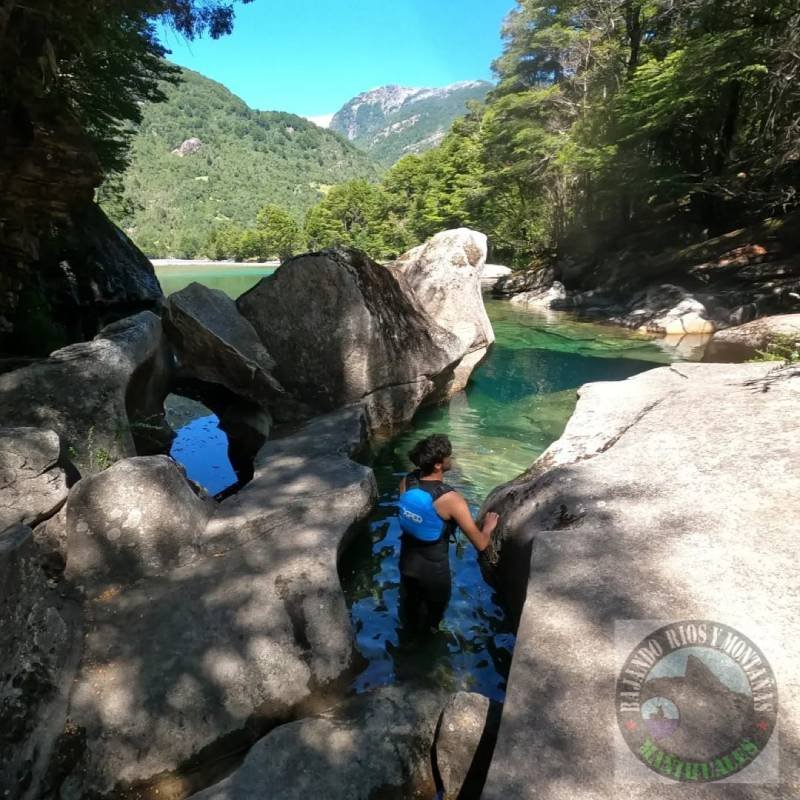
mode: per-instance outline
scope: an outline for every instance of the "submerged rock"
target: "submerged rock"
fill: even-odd
[[[109,587],[128,586],[144,576],[160,574],[172,568],[187,564],[197,556],[202,535],[216,504],[198,497],[190,487],[181,468],[169,456],[148,456],[122,460],[99,474],[82,479],[71,492],[67,505],[66,529],[67,537],[67,575],[82,585],[92,597]]]
[[[436,765],[444,800],[477,800],[480,796],[489,767],[498,729],[502,706],[479,694],[466,692],[458,692],[450,698],[442,713],[438,726],[435,745]]]
[[[577,408],[563,435],[525,474],[494,492],[485,504],[502,516],[501,574],[525,576],[517,601],[522,610],[498,739],[483,798],[588,799],[619,796],[619,774],[628,777],[632,755],[615,735],[615,683],[622,665],[615,644],[616,623],[627,620],[711,620],[741,630],[761,649],[778,677],[780,712],[779,772],[771,784],[757,771],[774,763],[766,753],[754,762],[751,784],[737,784],[738,796],[750,799],[788,797],[796,790],[796,772],[785,765],[797,764],[800,730],[800,644],[796,636],[800,506],[786,499],[800,496],[800,439],[797,435],[800,370],[765,364],[680,364],[647,372],[622,382],[590,384],[581,388]],[[635,795],[657,799],[674,797],[675,787],[641,765],[644,775]]]
[[[66,470],[61,463],[60,443],[58,435],[53,431],[34,428],[0,428],[0,531],[16,523],[22,523],[32,527],[56,513],[66,499],[68,490]]]
[[[72,688],[68,713],[70,722],[84,731],[86,747],[60,790],[65,799],[110,793],[118,783],[138,784],[172,772],[203,749],[228,741],[245,747],[276,724],[291,718],[300,704],[349,677],[358,662],[347,608],[338,579],[337,558],[357,525],[370,511],[378,493],[372,472],[349,458],[364,445],[366,426],[363,410],[358,406],[313,421],[294,435],[268,442],[259,454],[252,482],[218,506],[196,543],[197,556],[188,564],[147,575],[117,591],[111,586],[88,605],[89,625],[81,665]],[[194,778],[203,781],[203,769]]]
[[[250,800],[257,797],[268,797],[272,800],[303,800],[311,796],[331,800],[368,800],[375,797],[400,799],[413,796],[414,789],[423,786],[432,791],[430,754],[434,733],[444,700],[440,692],[408,685],[382,688],[347,701],[322,714],[278,727],[254,746],[239,769],[223,781],[193,796],[193,800]]]
[[[32,426],[54,430],[61,438],[66,453],[83,474],[97,472],[117,460],[137,453],[136,440],[141,432],[159,431],[163,418],[163,402],[171,375],[171,355],[162,333],[161,322],[155,314],[146,311],[107,326],[93,341],[75,344],[52,353],[48,359],[0,375],[0,416],[7,425]]]
[[[221,291],[208,288],[195,282],[168,297],[164,304],[162,315],[166,332],[175,349],[181,367],[186,373],[199,380],[224,386],[236,395],[246,398],[264,407],[284,395],[284,391],[272,374],[275,363],[250,323],[240,314],[234,301]]]
[[[274,274],[265,278],[236,302],[276,361],[275,376],[294,398],[319,414],[356,402],[363,402],[367,405],[371,430],[389,430],[411,419],[419,404],[435,390],[437,381],[447,379],[464,352],[459,339],[439,326],[409,300],[389,271],[358,251],[341,249],[303,255],[286,261]]]

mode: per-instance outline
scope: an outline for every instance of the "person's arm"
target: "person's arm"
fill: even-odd
[[[482,529],[476,525],[466,501],[458,492],[452,491],[442,496],[436,503],[437,510],[444,519],[453,519],[480,553],[491,543],[491,536],[499,520],[499,516],[493,512],[488,512],[485,517]]]
[[[406,491],[406,477],[404,476],[401,480],[399,487],[399,493],[402,494]]]

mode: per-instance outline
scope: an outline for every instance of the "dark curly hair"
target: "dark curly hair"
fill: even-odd
[[[448,437],[443,434],[434,434],[418,442],[408,454],[410,459],[421,471],[425,476],[433,471],[435,464],[439,463],[452,454],[452,446]]]

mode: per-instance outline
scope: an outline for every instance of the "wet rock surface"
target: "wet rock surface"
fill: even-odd
[[[253,747],[240,768],[225,780],[193,796],[193,800],[244,800],[268,796],[277,800],[299,799],[314,796],[331,800],[368,800],[375,797],[403,799],[413,795],[415,788],[426,785],[428,797],[432,789],[430,753],[437,721],[445,698],[441,693],[412,685],[388,687],[358,696],[322,714],[278,727]]]
[[[614,771],[622,768],[627,782],[631,774],[617,747],[614,690],[619,665],[615,649],[615,624],[622,620],[717,620],[750,636],[769,661],[778,679],[781,727],[777,750],[753,762],[753,781],[726,788],[735,797],[750,800],[776,800],[796,793],[800,737],[800,652],[795,638],[799,509],[785,499],[799,494],[797,404],[800,397],[800,371],[763,364],[680,364],[644,373],[621,383],[598,383],[581,387],[577,409],[563,435],[524,475],[492,493],[486,504],[503,515],[501,567],[525,577],[520,586],[524,602],[498,740],[483,797],[576,800],[619,795]],[[630,798],[673,798],[676,786],[645,770],[624,787]],[[680,792],[691,798],[719,797],[717,785],[680,785]],[[777,781],[770,783],[759,770],[768,768],[778,758]]]

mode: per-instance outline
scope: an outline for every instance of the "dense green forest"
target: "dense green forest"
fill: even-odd
[[[493,65],[499,82],[483,103],[471,102],[468,115],[456,121],[438,148],[402,158],[378,180],[378,170],[339,139],[289,115],[255,113],[218,85],[189,73],[165,105],[150,105],[133,145],[133,167],[124,176],[125,191],[113,211],[148,253],[261,259],[339,243],[356,246],[387,259],[441,230],[466,225],[489,234],[494,259],[521,266],[537,259],[598,252],[616,246],[621,236],[645,231],[649,239],[696,240],[796,208],[800,165],[800,11],[794,2],[757,0],[558,0],[545,6],[533,0],[520,0],[503,25],[504,52]],[[170,151],[191,134],[205,142],[196,154],[181,159]],[[216,158],[215,140],[235,155],[223,161]]]
[[[241,239],[244,227],[254,228],[257,211],[267,204],[279,204],[299,225],[306,210],[315,204],[331,185],[356,178],[377,180],[379,172],[370,159],[332,131],[327,131],[298,116],[285,113],[255,111],[221,85],[189,70],[181,70],[179,83],[160,86],[166,101],[142,106],[142,119],[132,139],[127,170],[107,180],[100,192],[100,201],[110,215],[149,256],[192,257],[199,254],[212,255],[215,240]],[[190,138],[200,140],[196,150],[180,155],[175,151]],[[255,257],[252,231],[244,243],[244,257]],[[209,246],[209,231],[214,235]]]
[[[660,229],[673,237],[714,235],[759,218],[780,215],[797,206],[800,153],[800,9],[788,0],[648,0],[560,0],[544,5],[534,0],[521,0],[504,25],[505,50],[494,66],[500,83],[485,102],[456,123],[438,149],[399,161],[372,192],[350,186],[339,191],[352,197],[349,207],[331,193],[311,215],[323,232],[314,241],[368,242],[375,254],[388,255],[402,245],[413,244],[442,229],[466,224],[489,234],[496,258],[523,265],[540,256],[594,252],[630,232]]]

